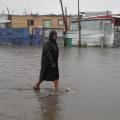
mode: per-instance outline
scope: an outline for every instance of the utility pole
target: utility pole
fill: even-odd
[[[67,26],[67,22],[65,18],[63,6],[62,0],[59,0],[61,5],[62,12],[64,25],[65,28],[63,29],[65,30],[64,33],[65,38],[64,39],[64,46],[66,46],[66,34],[68,30]]]
[[[67,7],[65,7],[65,16],[66,20],[65,18],[66,24],[67,30],[68,28],[67,21],[68,23],[67,18]]]
[[[79,35],[78,46],[81,46],[81,31],[80,18],[80,11],[79,0],[78,1],[78,27]]]
[[[60,0],[61,8],[62,10],[63,20],[65,28],[66,33],[68,30],[66,21],[64,12],[62,0]]]
[[[8,15],[10,15],[10,12],[8,6],[7,9]]]

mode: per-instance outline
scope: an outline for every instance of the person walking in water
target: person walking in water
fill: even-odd
[[[41,68],[40,75],[39,79],[33,88],[35,89],[33,90],[39,90],[40,88],[41,83],[44,81],[52,81],[54,83],[55,89],[56,90],[58,90],[59,78],[59,70],[58,65],[59,49],[56,41],[57,39],[57,32],[53,30],[51,30],[49,34],[49,39],[48,41],[44,43],[43,48],[42,57],[41,64]]]

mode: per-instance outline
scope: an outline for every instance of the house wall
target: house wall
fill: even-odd
[[[5,24],[1,24],[0,22],[0,29],[5,28]]]
[[[4,20],[8,20],[8,15],[6,15],[0,14],[0,19]]]
[[[109,47],[113,47],[114,43],[114,27],[111,20],[90,20],[86,21],[82,21],[81,24],[81,43],[84,47],[84,45],[87,46],[85,45],[90,46],[104,46],[104,45]],[[71,31],[74,31],[72,32],[73,40],[73,45],[78,45],[79,36],[78,27],[77,28],[78,22],[75,23],[71,23]]]
[[[0,20],[8,20],[8,15],[6,15],[0,14]],[[10,23],[0,23],[0,28],[6,28],[6,26],[10,26],[8,24]]]
[[[30,28],[33,27],[43,26],[44,24],[44,20],[51,20],[52,24],[51,23],[51,28],[60,28],[64,29],[64,25],[60,25],[58,24],[58,20],[62,20],[64,18],[60,15],[61,16],[57,15],[48,15],[36,16],[32,15],[26,16],[13,15],[12,17],[11,15],[11,27],[13,28],[17,28],[28,27],[28,24],[27,20],[33,20],[34,21],[34,25],[31,25]],[[68,18],[67,24],[68,26],[68,30],[70,27],[70,16],[66,17]]]
[[[119,47],[120,47],[120,26],[119,28],[115,27],[114,30],[114,46]]]

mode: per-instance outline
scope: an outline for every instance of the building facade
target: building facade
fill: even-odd
[[[114,45],[114,24],[113,20],[112,15],[109,11],[105,12],[93,12],[93,13],[91,12],[87,13],[82,17],[80,22],[81,28],[80,35],[81,45],[86,46],[98,46],[105,47],[103,46],[109,47],[113,47]],[[78,20],[77,16],[73,16],[71,22],[70,28],[71,32],[67,34],[72,37],[72,44],[74,45],[78,45],[79,41],[79,37],[78,24]]]
[[[9,16],[7,15],[0,14],[0,29],[4,28],[8,28],[9,27],[10,19],[9,21]]]
[[[42,26],[48,28],[59,28],[64,29],[64,26],[63,19],[62,15],[39,15],[41,16],[37,15],[12,15],[10,16],[11,24],[11,28],[29,28],[30,32],[33,27],[38,27]],[[67,16],[67,24],[69,30],[70,28],[70,16]]]

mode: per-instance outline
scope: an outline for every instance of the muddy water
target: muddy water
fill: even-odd
[[[120,49],[107,49],[93,48],[83,49],[74,48],[70,49],[60,48],[60,58],[59,62],[60,70],[60,78],[61,90],[57,93],[52,90],[53,84],[45,82],[41,87],[41,92],[36,92],[32,90],[32,86],[39,76],[40,64],[41,50],[40,48],[30,47],[0,46],[0,120],[119,120],[120,118],[120,57]],[[64,91],[64,89],[68,89],[68,91]]]

